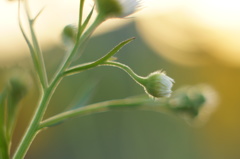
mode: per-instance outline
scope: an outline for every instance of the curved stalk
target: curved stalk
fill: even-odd
[[[92,104],[87,106],[72,110],[67,111],[52,117],[40,123],[39,130],[43,128],[51,126],[66,120],[71,118],[76,117],[87,115],[95,113],[104,112],[111,110],[115,108],[120,108],[125,107],[132,108],[136,106],[139,107],[143,105],[144,104],[152,102],[152,100],[148,98],[141,98],[137,97],[139,98],[133,98],[116,100],[108,101]]]
[[[123,70],[129,74],[132,78],[133,79],[138,83],[141,85],[144,85],[145,79],[145,77],[142,77],[138,75],[128,66],[124,64],[118,62],[112,61],[107,61],[105,62],[101,65],[111,66],[119,68]]]

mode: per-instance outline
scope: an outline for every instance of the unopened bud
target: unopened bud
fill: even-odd
[[[98,12],[104,16],[108,18],[110,17],[115,18],[113,17],[118,17],[120,18],[125,17],[135,12],[140,6],[140,0],[95,0],[95,1],[97,8]]]
[[[167,76],[164,72],[158,71],[152,73],[144,79],[143,85],[146,92],[148,94],[153,97],[157,98],[164,97],[169,97],[171,95],[172,91],[171,89],[173,85],[174,81],[173,79]]]
[[[161,71],[157,71],[150,74],[146,77],[142,77],[137,75],[131,68],[123,64],[116,62],[107,62],[106,64],[121,68],[122,69],[128,73],[137,83],[144,87],[145,92],[151,97],[155,98],[168,97],[171,95],[172,91],[171,89],[173,85],[174,81],[172,78],[168,77],[165,73]]]
[[[77,34],[77,30],[76,26],[70,24],[66,26],[65,26],[62,32],[62,39],[64,43],[66,46],[71,45],[73,45],[76,41]]]
[[[170,109],[184,117],[188,122],[197,126],[204,124],[215,110],[217,105],[217,94],[210,86],[206,85],[196,85],[198,86],[190,87],[184,87],[174,92],[172,96],[169,100],[169,104]]]

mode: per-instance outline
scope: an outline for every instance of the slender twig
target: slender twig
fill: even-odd
[[[80,0],[79,15],[78,27],[77,40],[78,41],[82,33],[82,26],[83,12],[84,4],[85,0]]]
[[[139,98],[132,98],[116,100],[101,102],[102,103],[97,103],[83,107],[77,108],[79,109],[70,110],[52,117],[46,120],[45,120],[40,124],[39,129],[43,129],[42,128],[51,126],[61,122],[67,119],[74,118],[72,117],[77,117],[81,116],[95,113],[104,112],[115,109],[125,107],[132,108],[137,106],[138,107],[139,107],[145,104],[151,103],[154,101],[149,98],[142,98],[137,97]]]
[[[29,7],[27,1],[28,0],[25,0],[24,3],[25,8],[29,24],[29,26],[31,34],[34,50],[36,53],[37,60],[39,64],[39,69],[40,69],[39,73],[40,73],[39,75],[41,79],[43,89],[46,89],[48,85],[47,73],[46,72],[45,64],[42,51],[41,51],[36,34],[34,30],[34,27],[33,26],[36,19],[36,17],[33,19],[31,18],[30,13]]]
[[[34,65],[35,71],[36,71],[40,81],[43,86],[43,81],[41,77],[40,76],[41,72],[40,70],[40,66],[36,52],[28,37],[27,36],[27,35],[24,30],[23,27],[20,16],[21,15],[20,12],[21,7],[20,6],[20,0],[18,2],[18,21],[19,27],[26,43],[27,43],[29,50],[30,51],[32,60]]]

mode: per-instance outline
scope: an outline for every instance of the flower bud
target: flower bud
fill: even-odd
[[[98,12],[104,16],[108,18],[111,17],[117,17],[121,18],[129,15],[135,12],[140,6],[140,0],[95,0],[95,1],[97,8]]]
[[[68,24],[70,25],[66,25],[63,30],[62,33],[62,39],[65,45],[67,46],[72,45],[76,42],[77,33],[77,29],[74,25]]]
[[[167,76],[164,72],[158,71],[152,73],[143,80],[145,81],[141,84],[143,85],[146,92],[148,94],[153,97],[159,98],[162,97],[168,97],[170,96],[172,92],[171,89],[173,85],[174,81],[173,79]]]
[[[137,75],[131,68],[126,65],[117,62],[109,61],[105,63],[107,65],[114,66],[124,70],[125,71],[139,84],[143,87],[146,93],[151,97],[156,98],[164,97],[168,97],[170,96],[172,92],[171,89],[173,85],[174,81],[173,79],[167,76],[164,72],[158,71],[152,73],[146,77],[142,77]]]
[[[190,86],[183,87],[176,91],[174,93],[168,102],[168,105],[170,109],[179,114],[192,125],[199,126],[203,125],[209,118],[214,111],[215,111],[217,107],[218,99],[216,91],[211,88],[210,86],[201,84],[193,87],[188,87]]]

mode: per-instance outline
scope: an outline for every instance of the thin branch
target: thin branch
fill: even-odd
[[[76,117],[87,115],[95,113],[104,112],[119,108],[126,107],[130,108],[139,107],[143,106],[143,104],[150,104],[154,102],[153,100],[149,98],[135,97],[135,98],[122,99],[118,100],[107,101],[99,103],[97,103],[83,107],[78,108],[73,110],[70,110],[54,116],[46,120],[45,120],[40,124],[39,129],[40,129],[54,125],[55,125],[64,121],[71,118]]]

